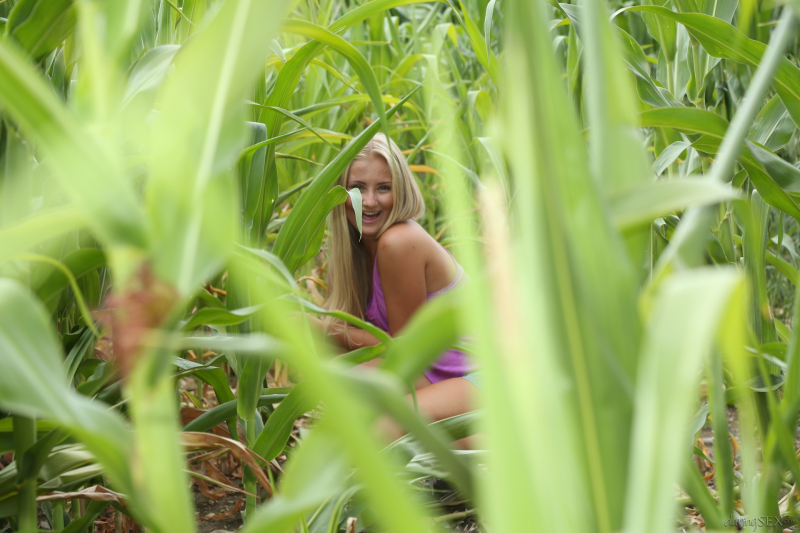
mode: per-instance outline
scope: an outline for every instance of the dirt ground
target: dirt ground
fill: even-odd
[[[198,532],[203,533],[233,533],[244,527],[240,511],[244,508],[246,495],[243,491],[241,465],[228,454],[206,458],[199,452],[195,457],[201,459],[191,464],[192,470],[206,479],[192,478],[192,493],[195,503]],[[445,530],[462,533],[479,533],[487,531],[474,511],[474,506],[469,502],[463,501],[457,493],[445,483],[437,480],[432,486],[439,495],[439,509],[435,513],[437,520]],[[117,533],[117,525],[113,508],[109,507],[94,523],[93,533]],[[714,449],[713,434],[708,419],[695,443],[709,459],[714,460]],[[729,430],[738,444],[739,438],[739,426],[736,408],[729,406],[727,412]],[[704,475],[710,487],[714,486],[712,463],[695,456],[697,466]],[[687,522],[704,530],[702,518],[694,508],[686,507],[685,511]],[[121,530],[126,533],[137,533],[141,530],[131,520],[124,518]],[[306,419],[299,419],[292,434],[296,438],[301,428],[306,426]],[[376,533],[369,528],[364,529],[360,524],[355,533]],[[738,466],[742,460],[738,450],[734,461]],[[42,514],[42,528],[50,529]],[[800,428],[796,447],[800,448]],[[285,460],[285,456],[278,456],[279,463]]]

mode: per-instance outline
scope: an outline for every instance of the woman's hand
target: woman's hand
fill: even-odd
[[[307,314],[306,319],[311,327],[311,328],[316,330],[321,333],[325,333],[324,323],[321,319]]]
[[[351,325],[348,329],[349,339],[344,335],[344,330],[334,326],[332,329],[326,332],[323,320],[306,313],[305,318],[312,330],[316,330],[317,332],[330,338],[337,344],[349,351],[354,349],[376,345],[380,343],[378,339],[366,331]],[[303,319],[301,312],[294,313],[298,321]]]
[[[323,334],[325,333],[324,329],[324,325],[322,320],[307,313],[300,311],[292,311],[291,314],[292,318],[298,325],[303,326],[303,321],[306,320],[311,328],[311,329]]]

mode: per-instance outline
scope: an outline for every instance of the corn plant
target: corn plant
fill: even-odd
[[[0,199],[0,408],[13,416],[0,421],[1,451],[14,450],[14,464],[0,471],[0,514],[15,531],[37,530],[37,495],[100,483],[118,495],[113,505],[153,531],[194,531],[184,451],[224,446],[243,464],[247,531],[340,530],[347,500],[364,501],[363,518],[383,530],[415,532],[437,528],[418,478],[443,477],[474,503],[491,531],[521,531],[551,518],[566,530],[666,530],[675,528],[675,482],[710,529],[731,528],[728,517],[795,517],[798,341],[792,329],[772,316],[767,279],[800,280],[787,227],[797,216],[796,124],[800,117],[800,84],[792,7],[758,9],[753,3],[681,1],[622,6],[595,0],[564,4],[525,0],[442,2],[411,0],[333,1],[62,1],[8,0],[0,4],[0,92],[2,188]],[[348,194],[333,183],[377,131],[384,131],[403,148],[427,198],[426,229],[455,253],[473,279],[469,287],[426,305],[395,340],[358,318],[323,308],[325,218]],[[487,380],[481,411],[428,426],[404,398],[406,384],[464,335]],[[383,343],[339,358],[305,324],[302,313],[331,314],[373,332]],[[195,403],[203,408],[203,384],[213,387],[216,404],[181,429],[176,394],[185,375],[195,378]],[[109,503],[93,500],[82,515],[60,502],[52,507],[52,529],[81,532]],[[714,439],[714,490],[709,488],[691,457],[705,456],[690,441],[710,415]],[[410,432],[386,450],[370,428],[378,415],[390,415]],[[302,380],[291,388],[264,388],[265,374],[277,360],[295,369]],[[286,447],[294,420],[317,406],[319,418],[296,450]],[[728,402],[738,409],[741,445],[738,473],[725,419]],[[457,453],[447,443],[478,431],[484,451]],[[277,488],[264,472],[285,451],[291,455]],[[352,373],[348,366],[377,357],[384,359],[375,374]],[[225,422],[230,439],[204,432]],[[708,404],[695,400],[703,378]]]

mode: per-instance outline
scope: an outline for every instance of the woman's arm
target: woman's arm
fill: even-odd
[[[374,346],[380,344],[381,341],[368,332],[359,328],[351,326],[347,330],[350,338],[349,342],[346,336],[343,329],[329,332],[329,335],[333,337],[339,345],[348,350],[353,350],[369,346]]]
[[[386,231],[378,241],[378,268],[381,278],[391,336],[395,336],[402,330],[413,315],[427,300],[425,273],[426,263],[426,243],[424,229],[415,224],[398,224]]]
[[[350,326],[348,330],[350,342],[345,335],[344,329],[336,328],[336,330],[328,331],[327,335],[333,338],[339,345],[348,350],[352,350],[368,346],[374,346],[382,342],[368,332],[354,326]],[[321,332],[324,332],[324,325],[322,320],[311,316],[306,316],[310,324]]]
[[[378,241],[378,268],[381,279],[389,325],[389,333],[392,337],[397,336],[413,315],[427,300],[425,272],[427,258],[426,253],[426,243],[430,238],[422,227],[414,223],[403,223],[395,225],[384,233]],[[343,329],[330,330],[326,333],[335,339],[337,343],[347,350],[351,350],[380,344],[379,340],[367,331],[351,326],[348,330],[351,342],[348,342]],[[322,321],[314,318],[319,329],[323,330]]]

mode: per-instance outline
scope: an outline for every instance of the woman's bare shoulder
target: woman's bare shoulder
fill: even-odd
[[[395,224],[384,232],[378,240],[378,250],[381,252],[407,252],[411,250],[415,250],[422,252],[430,247],[432,243],[436,243],[428,234],[416,221],[409,220]]]

